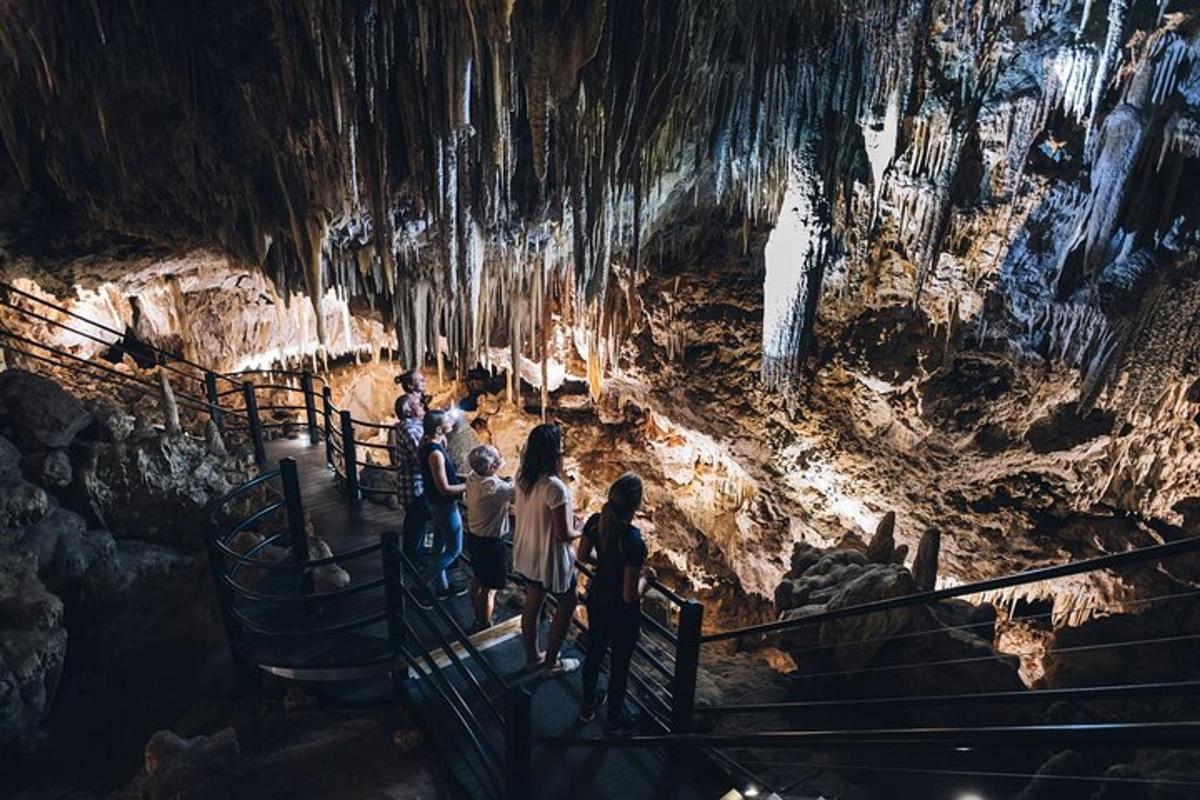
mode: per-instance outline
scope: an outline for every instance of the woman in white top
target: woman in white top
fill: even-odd
[[[570,492],[562,480],[562,435],[557,425],[541,424],[531,431],[522,455],[515,496],[516,528],[514,534],[513,567],[525,580],[525,598],[521,621],[528,668],[540,664],[547,675],[559,675],[579,668],[579,659],[559,658],[559,652],[574,614],[577,600],[575,578],[575,544],[580,535],[576,528]],[[538,648],[538,621],[547,592],[556,598],[557,608],[549,630],[545,653]]]

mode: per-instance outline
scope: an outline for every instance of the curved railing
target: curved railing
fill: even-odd
[[[211,503],[207,512],[206,543],[213,580],[218,592],[226,631],[239,676],[249,677],[255,668],[302,680],[342,680],[378,671],[391,671],[400,655],[400,642],[389,635],[368,636],[352,643],[348,636],[378,626],[377,635],[392,629],[388,596],[399,590],[389,584],[387,572],[333,590],[314,590],[314,573],[323,568],[338,567],[388,550],[388,536],[369,544],[324,557],[311,558],[295,460],[283,458],[278,469],[263,474]]]

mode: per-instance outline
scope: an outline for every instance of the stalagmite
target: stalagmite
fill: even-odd
[[[929,528],[922,534],[912,568],[914,583],[918,591],[933,591],[936,587],[939,563],[941,532],[935,528]]]
[[[205,430],[205,438],[209,451],[214,455],[218,457],[225,457],[228,453],[219,429],[214,421],[210,419],[207,424]]]
[[[888,511],[880,521],[867,547],[866,556],[869,561],[882,564],[891,562],[895,547],[895,539],[894,539],[896,516],[895,511]]]
[[[158,372],[160,396],[166,434],[170,436],[179,436],[182,432],[178,408],[172,387],[165,370],[160,368]]]

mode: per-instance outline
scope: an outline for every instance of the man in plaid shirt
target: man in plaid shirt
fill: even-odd
[[[420,394],[406,393],[396,400],[395,409],[399,421],[389,434],[389,447],[392,465],[396,467],[397,494],[405,510],[403,525],[403,553],[416,564],[423,544],[428,517],[418,451],[423,434],[424,403]]]

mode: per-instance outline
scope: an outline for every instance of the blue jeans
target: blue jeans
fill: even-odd
[[[442,590],[449,588],[447,570],[461,554],[463,543],[463,527],[457,502],[443,503],[431,502],[427,501],[430,522],[435,538],[434,550],[435,554],[434,579],[435,589]]]

